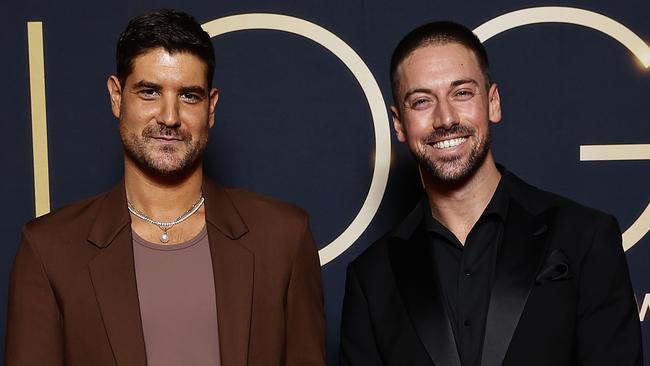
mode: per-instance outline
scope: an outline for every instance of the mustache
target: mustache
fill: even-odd
[[[442,140],[447,139],[453,136],[464,135],[473,135],[476,130],[472,127],[461,125],[455,125],[450,128],[451,129],[443,130],[442,129],[433,131],[427,136],[423,139],[427,143],[431,143]]]
[[[148,126],[142,130],[142,136],[145,138],[151,138],[163,136],[167,137],[176,138],[184,140],[191,140],[191,136],[188,132],[177,127],[169,127],[165,125],[161,124],[162,125],[156,125]]]

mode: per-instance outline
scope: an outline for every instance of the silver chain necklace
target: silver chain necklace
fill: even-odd
[[[168,222],[160,221],[155,220],[149,217],[142,212],[135,208],[131,202],[127,201],[128,210],[134,215],[139,218],[160,228],[163,232],[160,237],[160,242],[164,244],[169,242],[169,236],[167,232],[174,226],[181,223],[186,220],[190,217],[200,209],[204,202],[204,198],[202,195],[192,206],[189,210],[184,213],[177,218],[173,220]]]

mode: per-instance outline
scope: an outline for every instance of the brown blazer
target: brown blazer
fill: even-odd
[[[109,192],[66,207],[31,221],[26,225],[11,273],[5,359],[7,366],[56,365],[81,366],[146,366],[146,357],[136,284],[130,224],[124,187],[121,183]],[[226,189],[206,179],[203,185],[207,227],[213,265],[222,362],[223,366],[264,365],[325,365],[325,326],[320,268],[316,250],[308,225],[307,215],[300,208],[236,189]]]

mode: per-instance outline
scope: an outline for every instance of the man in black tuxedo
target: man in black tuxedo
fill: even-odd
[[[406,143],[420,166],[426,196],[395,230],[376,242],[348,266],[341,332],[341,365],[532,366],[593,365],[622,366],[643,364],[639,321],[616,218],[531,186],[496,164],[491,154],[489,125],[502,119],[498,86],[490,81],[487,56],[478,38],[462,25],[438,21],[413,30],[399,43],[390,62],[394,104],[390,109],[398,140]]]

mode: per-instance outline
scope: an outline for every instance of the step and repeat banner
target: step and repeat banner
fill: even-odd
[[[499,84],[504,119],[492,128],[495,159],[530,183],[615,215],[620,223],[645,339],[645,354],[650,354],[650,94],[650,1],[502,1],[497,5],[477,0],[461,2],[421,0],[335,1],[139,1],[111,0],[102,2],[25,0],[3,2],[0,17],[0,36],[2,40],[0,104],[2,129],[0,230],[4,235],[0,256],[0,342],[4,336],[8,276],[23,225],[29,219],[110,188],[122,177],[122,155],[117,123],[110,111],[105,79],[115,70],[114,52],[118,35],[132,17],[156,8],[175,8],[192,14],[212,37],[216,52],[215,85],[221,92],[206,159],[206,173],[226,185],[237,186],[298,204],[308,211],[321,258],[328,327],[328,364],[337,366],[340,316],[346,265],[405,216],[422,194],[417,168],[406,147],[397,142],[392,132],[388,109],[391,99],[388,71],[390,54],[401,37],[416,26],[435,20],[452,20],[471,27],[488,48],[493,79]]]

